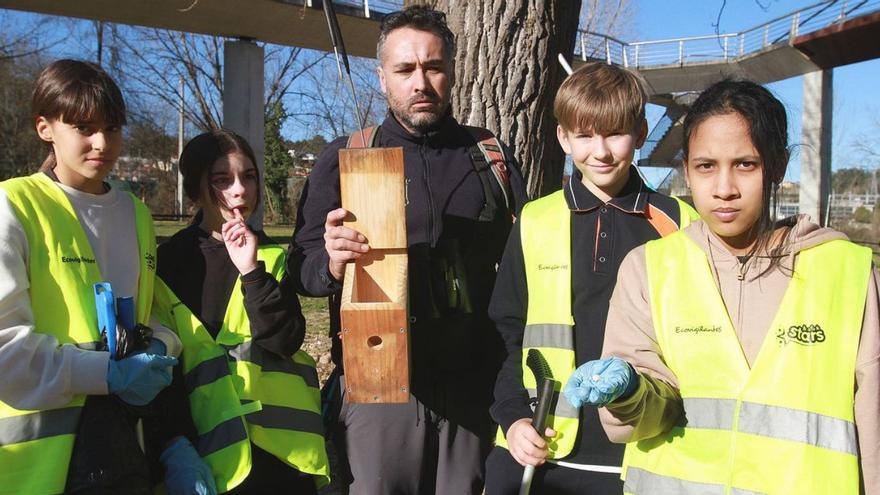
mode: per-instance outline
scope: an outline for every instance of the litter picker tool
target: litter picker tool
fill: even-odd
[[[352,97],[357,119],[357,126],[361,131],[360,136],[364,136],[363,129],[364,121],[361,115],[357,97],[350,68],[348,57],[332,0],[323,0],[324,11],[335,56],[340,77],[343,78],[342,67],[344,66]],[[364,140],[362,147],[366,148],[367,144]]]
[[[573,72],[572,68],[562,53],[558,53],[558,60],[560,64],[566,72],[570,76]]]
[[[539,434],[543,436],[548,416],[552,405],[555,386],[558,382],[553,379],[552,371],[540,351],[536,349],[530,349],[527,356],[526,364],[535,376],[537,395],[537,404],[534,412],[532,425]],[[536,466],[526,465],[524,470],[519,492],[519,495],[528,495]]]

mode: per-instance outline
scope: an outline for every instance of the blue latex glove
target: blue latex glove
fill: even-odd
[[[190,442],[184,437],[178,437],[171,445],[164,450],[159,458],[165,469],[164,479],[167,495],[216,495],[217,491],[211,470],[198,454]]]
[[[151,338],[150,343],[146,349],[133,352],[132,355],[141,354],[145,353],[150,354],[161,356],[167,355],[167,349],[165,344],[160,340],[155,338]]]
[[[107,379],[109,393],[119,396],[124,401],[129,404],[138,406],[148,404],[164,388],[172,382],[171,367],[177,364],[177,358],[144,353],[130,356],[118,361],[109,360]]]
[[[565,396],[574,407],[579,408],[585,404],[600,407],[607,405],[620,397],[631,394],[638,384],[639,377],[628,363],[620,358],[612,357],[604,359],[590,361],[577,368],[572,374],[565,386],[563,392]]]

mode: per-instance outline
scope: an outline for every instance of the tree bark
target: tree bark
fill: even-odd
[[[429,4],[446,13],[447,21],[457,40],[457,51],[455,56],[456,82],[452,95],[454,115],[463,123],[487,127],[512,146],[527,182],[529,195],[533,198],[560,189],[564,164],[564,155],[556,139],[556,122],[553,116],[553,102],[557,89],[567,75],[556,59],[560,53],[571,61],[581,8],[581,0],[429,0]],[[404,3],[426,3],[421,0]]]

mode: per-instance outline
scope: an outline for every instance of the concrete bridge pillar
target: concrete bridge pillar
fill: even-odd
[[[831,191],[831,153],[833,93],[833,69],[807,73],[803,77],[803,100],[802,135],[800,185],[799,211],[810,215],[814,222],[824,224],[828,198]]]
[[[224,42],[223,85],[223,127],[237,133],[247,139],[254,151],[261,180],[262,197],[266,198],[264,184],[264,158],[265,154],[264,133],[264,49],[249,39]],[[263,207],[261,203],[248,221],[254,228],[262,228]]]

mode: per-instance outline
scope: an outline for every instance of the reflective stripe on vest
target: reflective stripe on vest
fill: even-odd
[[[241,361],[253,363],[261,368],[262,372],[277,372],[290,374],[299,377],[310,387],[318,389],[319,385],[318,377],[315,371],[315,367],[289,358],[285,359],[275,355],[250,341],[246,341],[241,344],[228,350],[229,357],[237,361]]]
[[[574,338],[571,325],[557,324],[537,324],[529,326],[533,331],[529,332],[524,335],[523,344],[523,348],[553,348],[569,350],[574,348]]]
[[[736,412],[737,401],[733,399],[720,399],[689,397],[683,399],[686,422],[685,426],[689,428],[732,430],[735,418],[737,422],[737,429],[741,432],[755,435],[792,441],[837,451],[845,454],[858,455],[858,448],[856,439],[855,424],[851,421],[807,411],[750,402],[742,402],[739,413]]]
[[[78,406],[43,411],[0,418],[0,447],[43,439],[49,437],[61,435],[71,435],[75,434],[80,413],[82,408]]]
[[[679,381],[684,410],[683,423],[661,436],[627,445],[624,472],[627,494],[673,493],[661,487],[693,483],[715,485],[735,493],[857,493],[859,480],[857,441],[853,414],[855,363],[871,266],[871,251],[845,241],[832,241],[801,251],[787,289],[757,357],[750,369],[720,295],[706,254],[685,235],[679,234],[649,243],[645,251],[653,320],[662,357]],[[680,294],[695,294],[697,298],[682,298]],[[674,493],[690,493],[676,488]]]
[[[248,438],[246,428],[240,417],[237,415],[232,418],[216,425],[209,431],[199,434],[196,440],[195,445],[200,456],[207,457],[228,447],[234,447],[237,443],[246,441]],[[230,481],[225,484],[229,487]],[[235,478],[233,475],[230,480]]]
[[[661,495],[727,495],[726,487],[722,484],[714,484],[688,481],[669,477],[660,476],[638,468],[630,467],[624,485],[624,493],[640,494],[647,493]],[[767,495],[763,493],[732,487],[728,495]]]
[[[320,415],[313,412],[280,406],[262,405],[261,410],[248,414],[247,419],[248,423],[266,428],[293,430],[308,432],[318,435],[323,435],[323,423]]]
[[[70,344],[85,350],[96,350],[99,337],[93,291],[93,284],[103,281],[91,245],[65,192],[44,173],[30,175],[0,183],[29,243],[27,262],[30,300],[33,304],[34,332],[52,335],[60,345]],[[77,426],[85,396],[76,396],[66,405],[57,409],[22,411],[0,401],[0,494],[34,494],[61,493],[64,489]],[[139,253],[139,269],[137,303],[138,322],[147,322],[151,310],[155,267],[155,240],[150,212],[141,202],[132,196]]]

